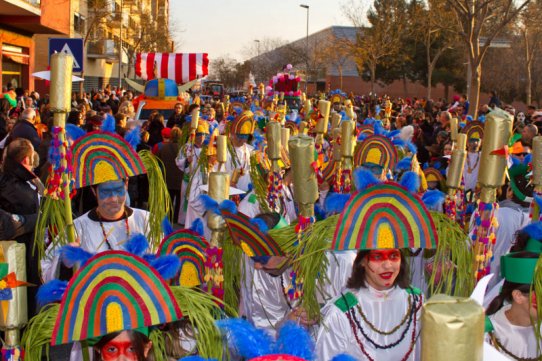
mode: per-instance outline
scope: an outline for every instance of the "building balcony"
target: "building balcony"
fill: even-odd
[[[27,33],[36,34],[69,34],[70,24],[69,0],[65,0],[55,1],[55,5],[52,0],[0,0],[0,23],[15,29],[19,29]]]
[[[89,41],[87,48],[87,57],[97,59],[106,59],[112,61],[118,60],[118,43],[111,39],[104,39],[106,40]]]

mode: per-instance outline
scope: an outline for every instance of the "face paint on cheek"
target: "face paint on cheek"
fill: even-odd
[[[123,356],[128,360],[137,361],[137,356],[135,350],[130,341],[116,341],[113,339],[101,348],[101,353],[103,361],[114,361]]]
[[[534,309],[537,310],[538,306],[537,304],[537,300],[536,293],[532,292],[531,295],[531,304]]]

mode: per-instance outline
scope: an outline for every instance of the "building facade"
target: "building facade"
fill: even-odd
[[[0,70],[3,88],[9,84],[15,88],[20,88],[30,90],[36,90],[37,80],[31,74],[36,71],[37,59],[48,58],[48,53],[35,46],[35,39],[43,34],[52,34],[56,36],[67,36],[70,32],[70,22],[71,0],[0,0]]]

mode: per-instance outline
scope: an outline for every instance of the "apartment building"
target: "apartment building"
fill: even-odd
[[[36,60],[40,58],[47,58],[47,52],[35,46],[35,38],[43,34],[52,34],[58,36],[68,36],[70,32],[70,24],[71,0],[0,0],[0,72],[2,79],[2,87],[9,83],[16,88],[20,88],[32,90],[36,89],[36,80],[31,74],[36,71]]]

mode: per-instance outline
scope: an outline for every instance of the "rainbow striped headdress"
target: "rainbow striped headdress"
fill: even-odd
[[[362,134],[367,135],[365,136],[370,136],[374,134],[374,127],[373,125],[363,124],[359,126],[358,127],[358,136]]]
[[[374,135],[369,136],[360,144],[356,147],[354,155],[354,164],[357,166],[365,165],[369,163],[381,166],[386,169],[393,170],[398,162],[398,154],[394,145],[390,139],[382,135],[372,134]]]
[[[166,281],[144,259],[124,251],[107,251],[98,254],[91,258],[74,276],[70,281],[62,299],[53,331],[51,345],[58,345],[100,337],[114,332],[148,327],[171,322],[178,320],[182,317],[181,311]]]
[[[331,248],[335,250],[397,248],[435,248],[437,244],[437,233],[432,217],[423,202],[405,188],[396,183],[389,182],[375,185],[355,195],[349,200],[341,213],[337,223]]]
[[[139,156],[128,142],[117,134],[108,132],[96,131],[87,134],[78,139],[72,146],[73,169],[75,180],[75,189],[111,181],[116,181],[145,173],[146,170]]]
[[[203,280],[205,270],[206,252],[209,247],[209,243],[195,231],[184,229],[173,232],[166,236],[162,241],[157,252],[158,256],[171,255],[175,255],[181,260],[181,267],[179,272],[171,281],[172,285],[179,285],[187,287],[195,287],[203,284]]]
[[[442,173],[437,169],[433,167],[429,167],[423,170],[423,172],[427,183],[428,182],[437,182],[440,186],[442,191],[446,185],[446,180]]]
[[[484,123],[483,123],[479,121],[473,121],[469,123],[461,130],[461,133],[466,134],[467,134],[467,139],[483,139],[484,129]]]
[[[235,214],[222,210],[221,213],[226,222],[233,240],[236,244],[240,246],[244,253],[249,257],[272,256],[283,256],[284,253],[274,239],[263,232],[255,225],[251,223],[248,217],[240,213]]]
[[[230,130],[230,134],[235,134],[252,135],[254,131],[255,127],[254,114],[250,111],[246,110],[239,114],[237,116],[232,122]]]

